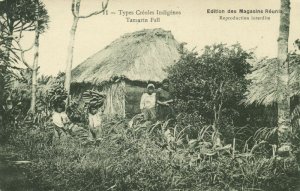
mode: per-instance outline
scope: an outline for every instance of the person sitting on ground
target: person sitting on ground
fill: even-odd
[[[162,81],[162,88],[159,89],[157,93],[157,106],[158,104],[157,111],[158,119],[162,121],[164,121],[170,119],[174,117],[174,110],[172,106],[172,104],[174,101],[171,94],[169,92],[169,81],[166,79]]]
[[[92,138],[96,139],[99,135],[101,133],[102,123],[102,115],[101,117],[102,112],[98,109],[101,108],[103,106],[103,102],[102,104],[97,106],[93,105],[90,105],[89,110],[89,114],[88,118],[89,122],[89,127]]]
[[[147,87],[147,92],[142,95],[140,104],[140,108],[144,116],[144,120],[149,121],[154,121],[156,118],[156,93],[154,93],[155,87],[153,84],[149,84]]]
[[[63,103],[56,103],[54,106],[54,111],[52,117],[52,121],[54,125],[55,131],[55,136],[59,138],[60,138],[64,135],[66,135],[66,131],[70,122],[70,121],[65,111],[65,104]]]

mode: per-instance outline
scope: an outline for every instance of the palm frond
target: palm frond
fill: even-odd
[[[252,71],[253,72],[245,77],[252,82],[248,87],[248,90],[245,95],[247,99],[243,100],[243,104],[249,105],[255,103],[257,104],[270,105],[276,102],[281,101],[287,96],[288,88],[287,86],[289,78],[287,72],[286,66],[278,67],[278,63],[277,59],[267,59],[265,58],[258,63],[256,68]]]

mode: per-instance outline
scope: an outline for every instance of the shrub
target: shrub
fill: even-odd
[[[228,46],[224,44],[216,44],[211,46],[206,46],[203,51],[203,54],[199,55],[195,53],[184,52],[178,62],[170,68],[168,77],[173,87],[173,93],[177,100],[177,109],[184,112],[192,113],[196,111],[210,121],[217,121],[221,116],[224,108],[229,109],[234,109],[241,100],[246,89],[248,82],[245,78],[245,75],[250,72],[250,64],[246,61],[253,55],[243,50],[239,44]]]

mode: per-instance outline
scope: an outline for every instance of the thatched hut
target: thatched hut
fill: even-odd
[[[105,113],[113,115],[118,114],[123,116],[128,115],[132,115],[139,112],[139,103],[141,95],[145,87],[148,82],[161,82],[167,75],[165,69],[173,64],[179,59],[180,55],[179,51],[181,47],[179,43],[175,40],[171,32],[160,29],[146,29],[143,30],[123,35],[102,50],[93,55],[72,70],[72,86],[71,91],[79,93],[87,89],[97,88],[98,89],[105,92],[107,96],[105,108]]]

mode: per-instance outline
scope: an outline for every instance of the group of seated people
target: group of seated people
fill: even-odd
[[[164,121],[169,119],[173,117],[173,109],[171,105],[174,102],[169,91],[169,81],[165,79],[162,83],[162,88],[156,90],[154,84],[148,84],[147,91],[143,94],[141,98],[140,105],[141,112],[145,121],[152,121],[159,120]],[[55,132],[56,137],[61,137],[61,135],[65,133],[66,129],[70,128],[71,123],[65,111],[65,106],[64,102],[60,102],[54,105],[54,111],[52,117],[52,121],[54,126]],[[102,119],[102,113],[101,109],[104,103],[101,105],[96,106],[91,104],[88,109],[88,116],[90,135],[93,138],[97,138],[97,137],[101,131]]]
[[[72,124],[66,112],[65,111],[65,106],[64,102],[61,102],[54,105],[54,111],[52,115],[52,120],[55,132],[55,137],[61,138],[61,137],[65,135],[67,131],[72,129],[73,128],[78,128],[78,126],[74,124]],[[89,132],[89,137],[92,138],[97,138],[101,130],[102,122],[102,113],[99,109],[103,106],[101,105],[99,106],[91,105],[88,108],[88,112]]]

